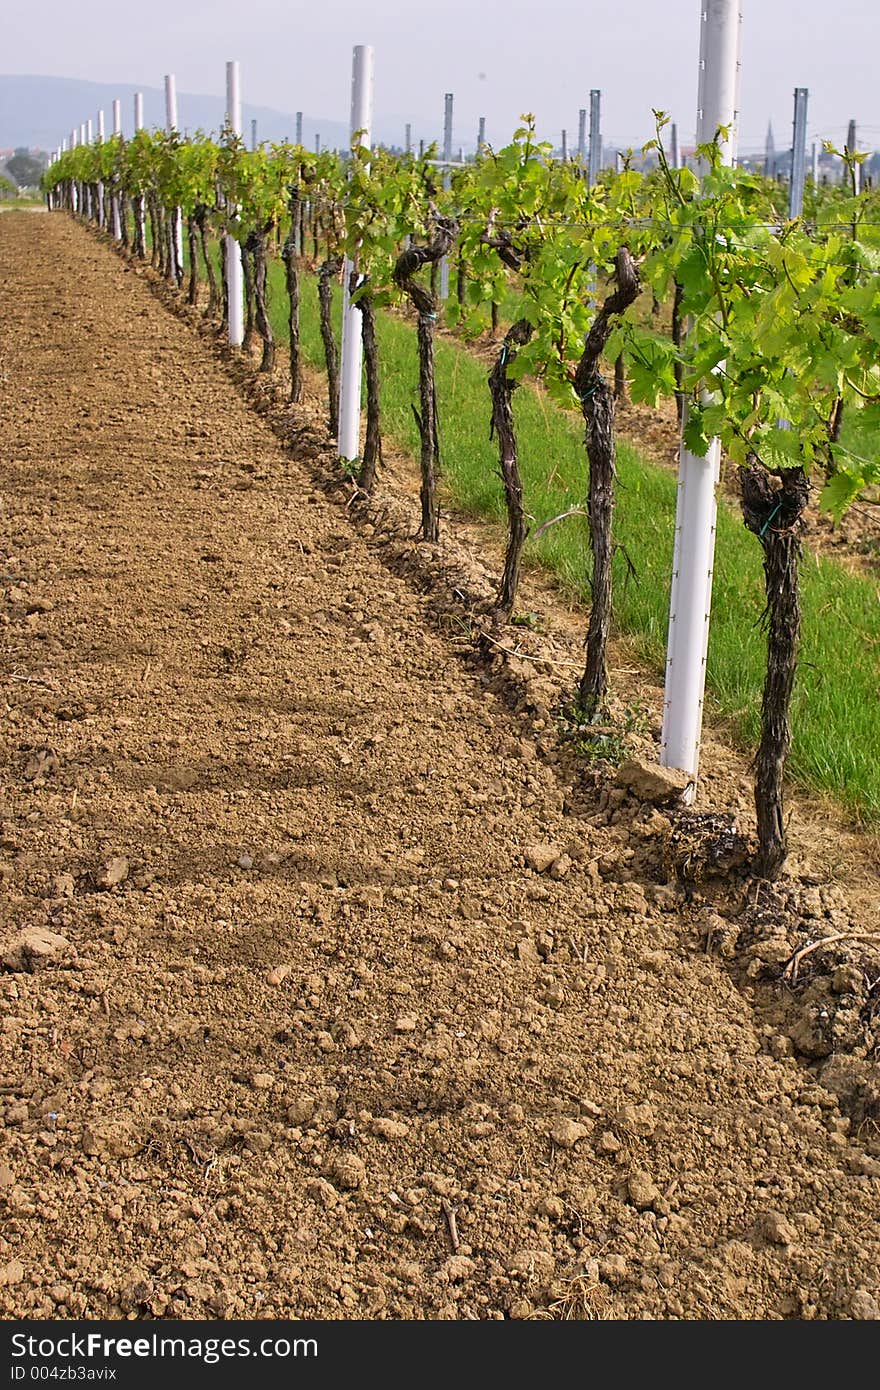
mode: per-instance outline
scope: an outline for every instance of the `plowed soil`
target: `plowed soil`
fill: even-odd
[[[464,528],[445,550],[426,553],[397,522],[408,500],[391,489],[371,509],[353,505],[312,404],[287,413],[287,443],[254,407],[250,370],[167,310],[154,278],[65,216],[0,217],[3,696],[0,971],[0,1312],[5,1318],[632,1319],[868,1319],[880,1317],[880,1141],[875,964],[876,886],[868,857],[850,881],[832,876],[823,844],[858,867],[856,838],[795,808],[793,872],[773,888],[748,878],[740,837],[749,838],[747,770],[710,740],[702,811],[687,817],[586,768],[555,734],[551,697],[578,662],[581,624],[532,580],[543,633],[515,630],[473,642],[466,598],[490,573]],[[656,711],[657,687],[628,667],[628,678]],[[838,933],[841,939],[792,962],[795,948]],[[656,728],[636,748],[650,764]]]

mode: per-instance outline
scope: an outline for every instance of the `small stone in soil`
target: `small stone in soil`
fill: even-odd
[[[568,1118],[561,1118],[555,1122],[550,1131],[550,1138],[559,1148],[570,1150],[590,1133],[589,1127],[580,1124]]]
[[[57,957],[70,949],[70,943],[66,938],[45,928],[39,927],[31,927],[24,930],[11,944],[3,955],[2,962],[6,969],[13,971],[28,972],[37,972],[53,962]]]
[[[559,844],[547,843],[529,845],[525,850],[524,855],[526,865],[536,873],[545,873],[562,855],[562,848]]]
[[[128,876],[130,867],[128,859],[124,856],[113,856],[93,874],[94,886],[99,890],[108,891],[124,882]]]

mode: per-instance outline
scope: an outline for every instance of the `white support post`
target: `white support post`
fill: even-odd
[[[86,214],[90,220],[94,220],[94,212],[92,186],[89,182],[84,187]],[[91,119],[87,119],[84,128],[84,143],[91,147],[93,141],[93,124]]]
[[[578,130],[578,143],[577,152],[580,163],[584,165],[586,158],[586,125],[587,113],[586,108],[579,109]]]
[[[800,217],[803,211],[803,204],[806,168],[806,147],[808,88],[794,88],[794,102],[792,160],[789,193],[789,205],[788,214],[790,220]]]
[[[346,257],[344,263],[342,313],[342,335],[340,365],[338,454],[342,460],[351,462],[358,459],[360,451],[360,417],[362,358],[361,314],[357,306],[350,303],[350,282],[357,269],[357,258]],[[351,142],[354,147],[356,131],[360,146],[370,147],[373,109],[373,47],[360,45],[353,48],[351,116]]]
[[[172,270],[175,280],[182,278],[183,266],[182,213],[180,207],[175,207],[172,211],[170,233],[170,249],[172,264]],[[178,112],[175,74],[165,75],[166,127],[169,134],[176,133],[178,129]]]
[[[251,123],[251,150],[254,151],[258,148],[257,129],[257,118],[252,118]]]
[[[850,120],[848,127],[848,132],[846,144],[846,149],[848,153],[855,154],[857,150],[857,143],[856,124],[855,120]],[[853,172],[854,178],[854,190],[856,195],[860,194],[861,182],[861,164],[855,164]],[[845,176],[849,172],[845,170]]]
[[[600,113],[601,109],[601,92],[597,88],[590,91],[589,124],[589,136],[587,166],[587,185],[591,187],[597,182],[601,165],[602,146]],[[595,266],[592,262],[589,267],[589,277],[586,288],[589,302],[594,312],[597,308],[596,298],[597,288]]]
[[[113,235],[116,240],[121,240],[121,219],[119,201],[119,195],[114,191],[111,198],[111,212],[113,228]],[[121,99],[114,99],[112,103],[112,125],[114,137],[122,137]]]
[[[295,121],[295,142],[298,146],[302,146],[303,140],[303,115],[302,111],[297,111]]]
[[[411,153],[412,146],[411,129],[411,124],[407,123],[405,126],[405,153],[407,154]]]
[[[79,200],[79,191],[78,182],[74,178],[71,182],[71,195],[72,209],[74,213],[78,212],[80,207]],[[78,142],[77,131],[72,129],[70,133],[69,142],[69,147],[72,152],[77,146]]]
[[[477,153],[481,154],[484,150],[486,143],[486,116],[479,116],[477,147]]]
[[[241,346],[244,334],[243,275],[240,243],[228,232],[225,239],[228,305],[228,341],[231,346]],[[242,136],[242,124],[240,78],[240,66],[238,61],[228,61],[226,65],[226,122],[235,136]],[[229,213],[236,216],[237,209],[230,206]]]
[[[444,129],[443,160],[445,165],[442,182],[444,190],[448,190],[451,186],[452,137],[453,133],[453,107],[454,95],[446,92],[444,102]],[[443,256],[440,261],[439,268],[439,300],[445,304],[449,296],[449,265],[448,256]]]
[[[567,130],[563,129],[561,133],[561,163],[568,163],[568,143]]]
[[[99,227],[104,227],[104,186],[103,181],[99,180],[97,187],[98,202],[97,217]],[[99,143],[103,143],[105,136],[105,128],[104,111],[100,109],[97,113],[97,139]]]
[[[685,799],[690,805],[695,797],[700,750],[716,526],[716,490],[719,478],[720,442],[714,438],[705,457],[694,455],[682,445],[680,455],[660,763],[689,772],[692,779]],[[721,126],[728,131],[720,146],[723,162],[733,164],[736,152],[741,30],[740,0],[703,0],[696,137],[698,145],[711,142]]]
[[[136,244],[141,248],[145,248],[146,242],[146,221],[144,196],[142,194],[134,200],[134,216],[137,223]],[[135,134],[144,127],[143,102],[143,93],[137,91],[134,95],[133,114],[133,128]],[[121,116],[120,118],[120,134],[121,132]]]
[[[597,182],[601,166],[602,149],[601,134],[601,90],[595,89],[590,92],[589,142],[588,153],[588,182],[591,186]]]
[[[788,219],[793,220],[802,216],[805,179],[806,153],[806,133],[808,90],[804,88],[795,88],[794,93],[794,104],[792,149],[789,188]],[[777,419],[778,429],[791,430],[791,422],[785,417]]]
[[[676,123],[671,123],[670,150],[670,167],[675,168],[680,168],[680,151],[678,133],[678,128]]]

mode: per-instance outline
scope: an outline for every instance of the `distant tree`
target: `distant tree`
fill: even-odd
[[[17,197],[17,186],[9,179],[0,174],[0,199],[5,199]]]
[[[39,185],[43,170],[43,164],[41,160],[32,156],[26,147],[16,149],[11,158],[6,161],[6,171],[15,182],[19,188]]]

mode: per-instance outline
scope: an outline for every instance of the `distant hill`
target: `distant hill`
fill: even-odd
[[[142,90],[144,102],[144,124],[149,128],[165,125],[165,90],[125,84],[112,85],[67,78],[0,75],[0,149],[24,147],[53,151],[68,134],[89,118],[96,129],[98,110],[104,109],[106,131],[112,132],[112,100],[121,99],[123,135],[132,134],[134,93]],[[178,118],[181,132],[218,132],[224,120],[225,102],[222,96],[195,95],[178,91]],[[296,138],[295,114],[243,103],[243,136],[250,143],[252,119],[257,119],[257,140],[270,142]],[[350,134],[346,122],[303,114],[303,142],[306,148],[313,149],[316,135],[320,135],[322,148],[346,148]],[[377,129],[376,139],[390,138]]]

